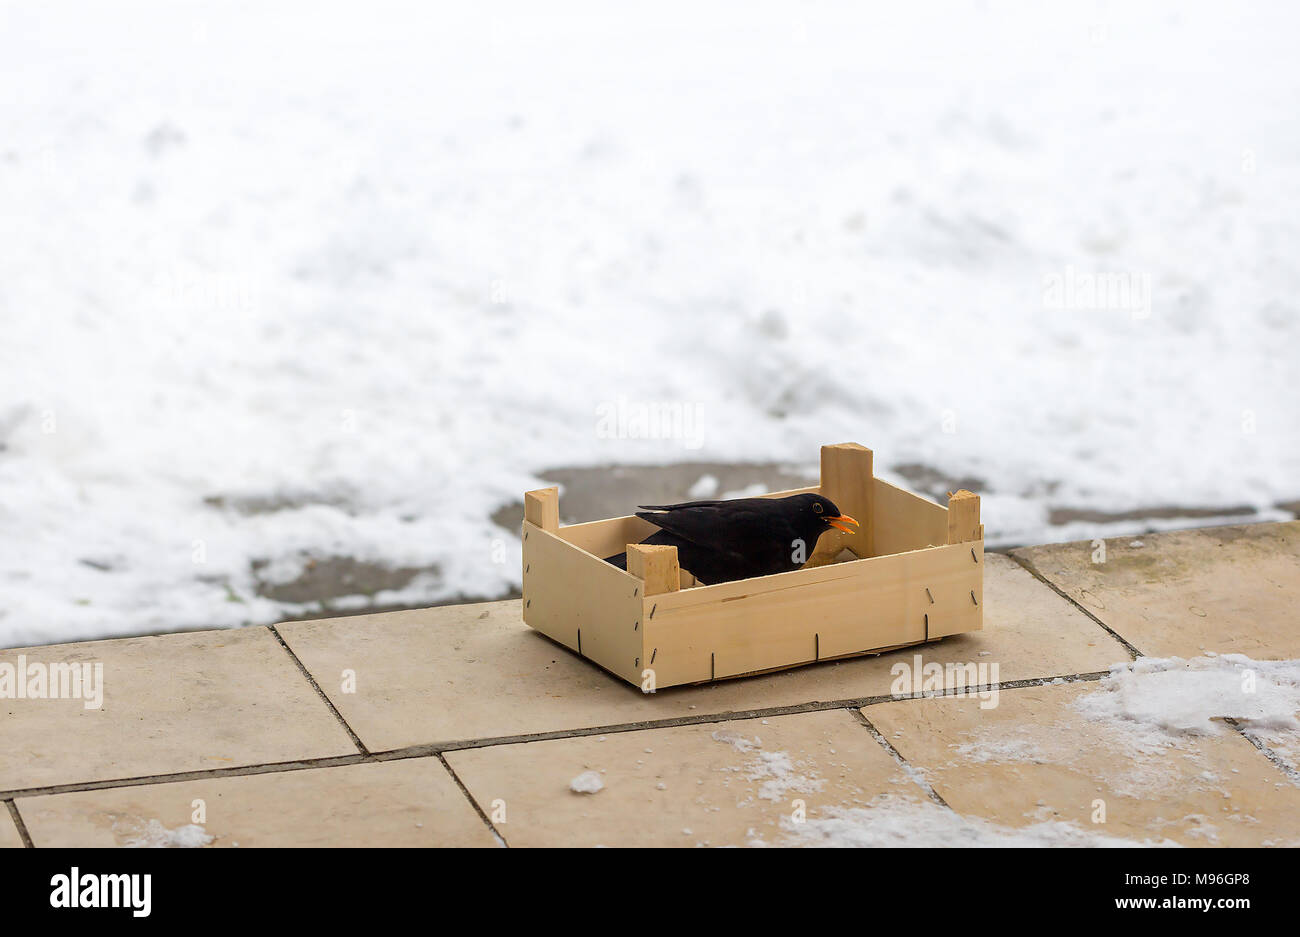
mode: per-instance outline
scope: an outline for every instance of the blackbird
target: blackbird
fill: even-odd
[[[699,501],[668,505],[643,505],[636,515],[661,528],[642,543],[677,546],[679,565],[707,585],[796,570],[810,557],[821,534],[832,527],[852,534],[859,522],[840,512],[833,502],[821,495],[806,493],[778,499],[762,498]],[[605,559],[619,568],[627,569],[626,552]]]

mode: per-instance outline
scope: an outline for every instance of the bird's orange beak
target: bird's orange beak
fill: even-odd
[[[826,518],[827,523],[839,530],[843,532],[851,534],[856,532],[855,528],[860,526],[858,522],[850,516],[846,515],[841,515]]]

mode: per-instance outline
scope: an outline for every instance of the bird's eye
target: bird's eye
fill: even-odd
[[[823,513],[823,506],[817,502],[813,502],[813,509],[815,512],[820,514]]]

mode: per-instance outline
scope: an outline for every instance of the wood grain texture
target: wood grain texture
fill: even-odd
[[[874,544],[877,555],[888,555],[947,544],[948,514],[947,509],[924,498],[899,488],[877,478],[874,482]]]
[[[629,544],[639,543],[657,530],[652,524],[634,515],[561,527],[557,533],[560,538],[580,549],[598,558],[606,558],[626,551]]]

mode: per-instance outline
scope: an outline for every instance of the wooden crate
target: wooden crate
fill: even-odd
[[[779,497],[808,492],[822,493],[862,525],[853,535],[827,530],[806,566],[796,571],[713,585],[699,585],[678,567],[676,548],[637,545],[658,528],[634,515],[560,527],[557,488],[526,492],[523,537],[523,618],[528,625],[620,677],[649,690],[741,676],[923,643],[982,628],[984,554],[978,495],[962,490],[950,495],[947,508],[874,478],[872,450],[851,443],[822,447],[820,485],[764,496]],[[602,561],[627,549],[628,572]]]

